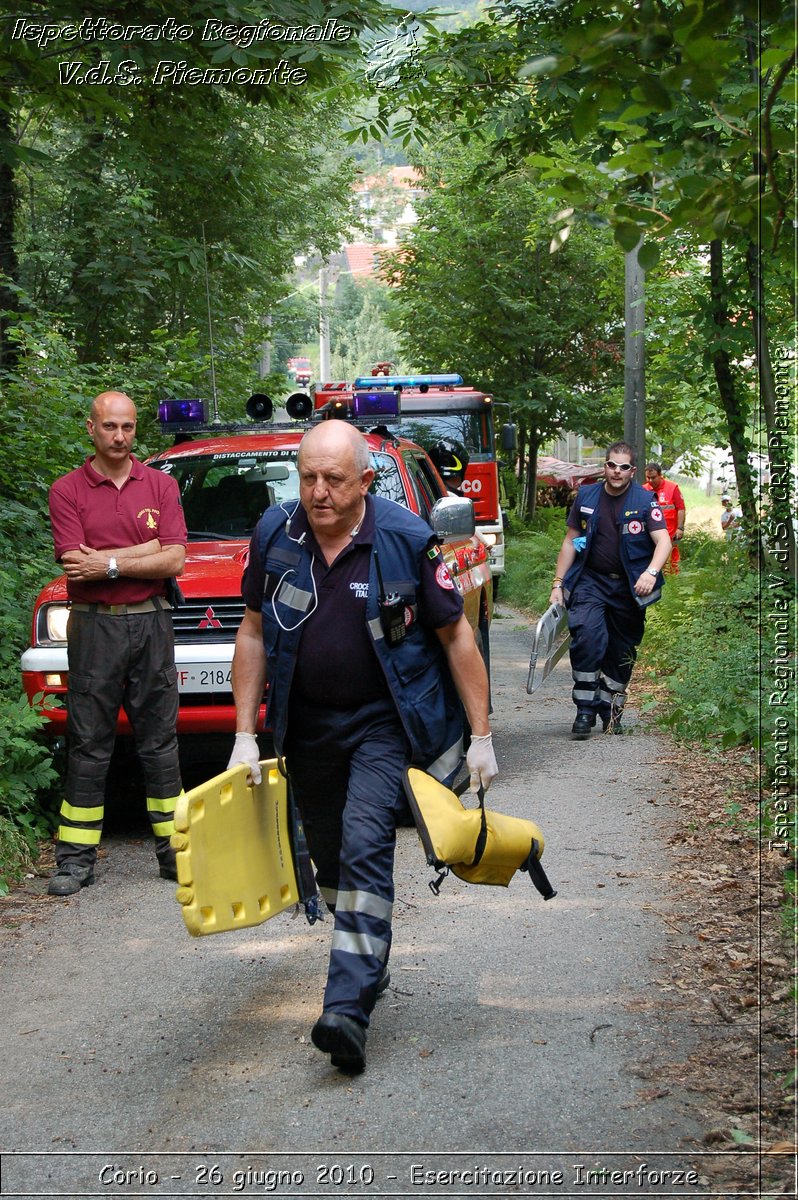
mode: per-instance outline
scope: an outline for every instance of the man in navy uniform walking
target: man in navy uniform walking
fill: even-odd
[[[671,552],[671,541],[656,496],[635,482],[635,456],[631,445],[617,441],[606,450],[603,481],[581,486],[567,517],[567,532],[558,556],[549,603],[566,606],[571,637],[570,656],[574,684],[572,697],[578,711],[571,730],[574,741],[588,739],[599,716],[604,732],[622,733],[621,719],[637,650],[644,633],[646,608],[660,598],[663,583],[662,570]]]
[[[393,869],[397,822],[407,815],[401,780],[410,762],[445,781],[458,771],[463,755],[463,707],[472,733],[466,757],[472,790],[487,789],[497,773],[488,715],[488,677],[459,594],[429,525],[404,507],[368,492],[374,476],[364,435],[343,421],[322,422],[304,436],[298,454],[300,501],[267,509],[253,537],[241,588],[246,606],[233,661],[233,685],[237,714],[237,736],[229,767],[246,764],[255,783],[260,777],[255,726],[267,676],[269,684],[268,718],[278,756],[283,753],[323,897],[335,915],[324,1010],[310,1033],[315,1047],[330,1055],[332,1065],[351,1073],[364,1069],[366,1032],[376,999],[386,985],[394,894]],[[388,637],[382,624],[380,572],[386,592],[400,594],[405,605],[400,637]]]

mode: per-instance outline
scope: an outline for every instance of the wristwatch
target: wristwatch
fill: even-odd
[[[106,570],[106,574],[109,579],[114,580],[118,578],[120,574],[116,558],[111,556]]]
[[[658,571],[650,567],[645,570],[649,573],[649,574],[656,578],[658,574]]]

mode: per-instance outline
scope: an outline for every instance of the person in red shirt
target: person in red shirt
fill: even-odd
[[[67,896],[92,883],[104,812],[104,790],[121,705],[130,720],[145,778],[147,802],[162,877],[176,880],[175,853],[170,844],[175,803],[182,790],[176,739],[178,700],[170,606],[165,598],[166,581],[183,571],[187,535],[176,480],[139,462],[131,452],[136,432],[136,408],[123,392],[107,391],[94,398],[86,429],[96,451],[81,467],[54,481],[48,500],[56,558],[63,565],[71,607],[67,631],[68,673],[67,708],[68,760],[66,787],[56,845],[56,870],[47,888],[50,895]]]
[[[685,503],[678,485],[663,476],[661,463],[649,462],[645,468],[646,480],[645,488],[655,493],[664,516],[667,528],[673,547],[670,558],[665,568],[666,573],[679,574],[680,551],[678,543],[683,538],[686,515]]]

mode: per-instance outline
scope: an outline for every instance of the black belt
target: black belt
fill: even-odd
[[[595,576],[595,577],[616,580],[621,580],[626,577],[622,574],[599,572],[592,568],[586,568],[587,572]]]

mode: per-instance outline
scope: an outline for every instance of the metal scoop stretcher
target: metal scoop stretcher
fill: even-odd
[[[526,690],[531,695],[543,682],[566,652],[570,643],[566,608],[558,605],[551,605],[541,617],[537,624],[530,659]]]

